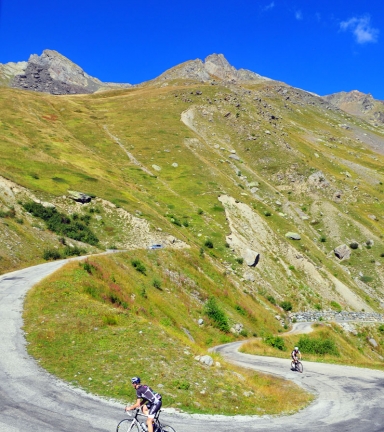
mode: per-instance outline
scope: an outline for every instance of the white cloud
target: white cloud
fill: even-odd
[[[295,18],[298,20],[302,20],[303,18],[303,16],[301,10],[299,10],[295,12]]]
[[[275,7],[275,3],[273,1],[262,9],[264,10],[262,11],[267,11],[273,9]]]
[[[370,17],[369,15],[359,18],[354,17],[346,21],[340,22],[340,29],[344,31],[351,31],[354,35],[357,43],[362,44],[370,42],[374,43],[378,41],[379,30],[371,27],[370,22]]]

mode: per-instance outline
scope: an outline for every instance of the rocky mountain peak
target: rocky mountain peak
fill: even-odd
[[[188,61],[170,69],[163,73],[159,78],[161,80],[184,79],[196,79],[205,82],[212,80],[219,80],[235,82],[239,82],[269,80],[269,79],[261,76],[251,71],[243,69],[238,70],[230,64],[223,54],[211,54],[203,61],[199,59]]]
[[[31,55],[24,70],[20,73],[16,73],[10,83],[11,87],[50,93],[55,94],[67,94],[92,93],[100,88],[102,85],[101,81],[88,75],[77,65],[56,51],[52,50],[44,50],[41,56],[34,54]]]
[[[325,100],[350,114],[358,116],[376,125],[384,123],[384,106],[382,101],[375,100],[371,94],[366,94],[357,90],[353,90],[349,92],[341,92],[325,96],[324,97]]]

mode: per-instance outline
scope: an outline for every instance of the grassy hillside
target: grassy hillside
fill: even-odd
[[[354,331],[346,331],[339,325],[332,323],[318,323],[314,325],[314,332],[307,335],[286,335],[277,340],[276,338],[266,336],[260,339],[250,341],[244,344],[241,349],[242,352],[258,355],[264,355],[285,358],[287,358],[295,345],[300,348],[303,358],[303,362],[310,361],[349,365],[365,367],[383,369],[384,367],[382,359],[383,349],[384,324],[370,324],[364,323],[354,324]],[[378,342],[376,347],[368,341],[373,339]]]
[[[94,94],[58,97],[0,87],[0,158],[0,268],[2,272],[35,263],[79,249],[88,253],[114,248],[131,250],[120,257],[91,259],[90,270],[73,265],[35,290],[28,300],[26,316],[31,350],[50,370],[93,391],[126,397],[119,380],[111,384],[101,377],[106,350],[112,355],[106,365],[120,361],[123,338],[139,327],[164,331],[158,342],[172,352],[167,362],[183,360],[168,342],[187,345],[186,365],[177,364],[169,370],[180,373],[175,379],[170,371],[158,380],[169,394],[186,380],[192,386],[197,365],[193,357],[211,345],[236,338],[231,332],[216,329],[212,323],[202,329],[195,324],[212,295],[229,318],[229,325],[244,324],[243,337],[283,331],[290,323],[282,304],[295,310],[326,310],[336,303],[344,310],[384,311],[383,181],[384,129],[370,125],[329,105],[321,98],[273,81],[243,87],[230,84],[205,84],[181,79],[159,83],[154,81],[138,87]],[[70,237],[25,209],[32,200],[60,212],[63,225],[84,222],[99,240],[90,244]],[[93,328],[103,329],[95,337],[103,333],[99,359],[96,348],[82,336]],[[73,201],[70,191],[79,191],[93,197],[86,205]],[[345,243],[351,257],[341,261],[334,255],[333,249]],[[182,402],[183,409],[215,411],[215,406],[188,405],[192,395]],[[149,270],[146,277],[131,265],[136,258]],[[62,346],[66,357],[75,363],[55,362]],[[162,243],[166,249],[155,252],[146,250],[151,243]],[[267,412],[286,411],[271,402]],[[224,372],[226,383],[234,384],[232,372]],[[249,255],[261,258],[256,266],[250,266]],[[128,374],[135,369],[135,355],[127,366]],[[137,334],[124,350],[140,343]],[[300,241],[286,237],[287,232],[298,233]],[[67,349],[74,341],[79,357]],[[84,378],[94,368],[100,376]],[[53,351],[43,343],[45,331]],[[159,356],[148,349],[143,357]],[[58,304],[49,300],[53,294],[59,296]],[[98,362],[95,368],[82,355]],[[156,373],[148,368],[148,379]],[[191,332],[194,343],[186,335]]]
[[[227,365],[214,354],[215,365],[208,367],[198,362],[195,356],[206,355],[210,346],[245,338],[250,335],[278,329],[277,323],[272,314],[266,312],[259,300],[250,293],[241,293],[228,278],[217,270],[208,257],[200,259],[197,253],[165,251],[141,251],[90,258],[82,262],[73,263],[45,281],[28,294],[24,319],[30,351],[47,370],[91,392],[127,401],[134,399],[129,377],[138,375],[162,394],[166,405],[191,412],[232,414],[241,413],[261,414],[266,413],[292,412],[310,401],[311,397],[292,384]],[[240,321],[243,326],[241,333],[231,333],[230,328]],[[211,307],[207,309],[207,301],[210,297]],[[296,397],[288,397],[292,391]]]

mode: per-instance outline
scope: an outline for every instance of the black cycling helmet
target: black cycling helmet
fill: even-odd
[[[131,379],[131,383],[134,384],[140,384],[141,381],[139,377],[134,377]]]

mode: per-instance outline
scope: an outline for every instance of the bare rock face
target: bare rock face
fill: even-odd
[[[234,82],[241,82],[267,80],[270,80],[251,71],[243,69],[238,70],[227,61],[223,54],[213,54],[206,57],[204,62],[199,59],[183,63],[164,72],[158,79],[162,80],[181,79],[195,79],[204,82],[212,80],[220,80]]]
[[[382,125],[384,122],[384,101],[374,99],[371,94],[366,94],[356,90],[348,92],[341,92],[329,95],[323,97],[326,101],[350,114],[360,117],[370,122],[370,123]]]
[[[103,85],[101,81],[88,75],[78,66],[57,52],[52,50],[45,50],[41,56],[35,54],[30,56],[26,67],[23,73],[15,75],[11,83],[11,87],[49,93],[58,95],[65,94],[93,93]]]
[[[27,62],[21,62],[13,63],[15,62],[11,62],[4,64],[0,64],[0,85],[7,85],[11,82],[15,75],[24,74],[28,64]]]
[[[41,56],[35,54],[31,55],[27,62],[0,64],[0,85],[6,85],[15,88],[59,95],[72,94],[82,94],[93,93],[100,89],[117,88],[123,88],[130,87],[130,84],[108,83],[104,83],[97,79],[85,73],[83,69],[59,53],[53,50],[44,50]]]
[[[169,80],[181,78],[186,79],[193,79],[201,81],[207,81],[211,78],[209,74],[205,69],[204,64],[200,59],[191,61],[185,62],[164,72],[159,78],[161,80]]]

